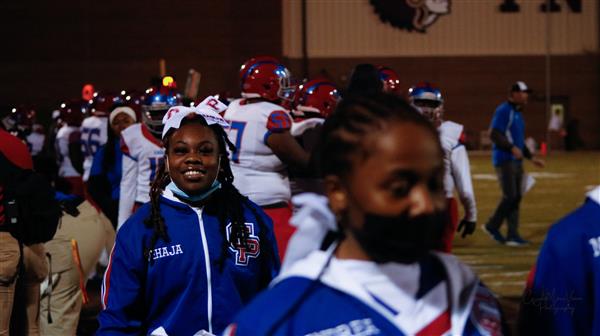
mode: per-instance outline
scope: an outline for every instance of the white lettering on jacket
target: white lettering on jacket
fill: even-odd
[[[170,246],[157,248],[153,249],[151,255],[150,253],[150,257],[154,260],[166,257],[175,256],[173,255],[183,254],[183,251],[180,244],[175,244],[177,245],[172,245]]]
[[[364,319],[360,319],[354,320],[344,324],[341,324],[335,327],[323,330],[310,333],[304,336],[363,336],[376,335],[380,334],[380,330],[375,326],[370,318],[366,318]]]

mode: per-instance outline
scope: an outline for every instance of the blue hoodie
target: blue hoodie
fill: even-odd
[[[221,224],[215,216],[181,202],[167,189],[160,198],[160,210],[165,223],[170,241],[158,239],[147,261],[144,257],[144,252],[149,245],[154,230],[144,225],[144,220],[150,216],[151,204],[145,204],[128,220],[118,232],[102,288],[102,300],[104,309],[100,314],[98,335],[131,335],[145,334],[168,335],[192,335],[201,330],[219,334],[231,321],[235,314],[269,283],[279,270],[279,259],[271,221],[258,206],[248,200],[244,207],[244,214],[250,235],[248,250],[229,247],[222,270],[218,263],[222,253],[223,231]],[[259,241],[260,227],[250,208],[260,215],[268,230],[263,236],[268,241]],[[268,259],[265,249],[267,243],[272,252]]]

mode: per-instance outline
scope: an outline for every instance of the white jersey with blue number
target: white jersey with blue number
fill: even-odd
[[[81,147],[84,157],[83,168],[84,170],[83,181],[87,181],[89,177],[94,155],[99,148],[107,142],[107,129],[108,117],[91,116],[84,119],[80,128],[81,136]]]
[[[58,130],[55,141],[55,147],[57,155],[57,161],[59,168],[58,176],[62,177],[77,177],[81,176],[75,169],[72,164],[69,154],[69,144],[79,141],[79,127],[64,125]]]
[[[273,152],[267,144],[267,139],[271,134],[290,130],[292,122],[288,112],[281,106],[265,101],[256,101],[252,102],[245,99],[239,99],[231,102],[223,117],[230,123],[230,127],[227,131],[230,141],[237,147],[231,158],[231,165],[234,176],[234,184],[243,195],[247,196],[254,202],[262,206],[276,203],[289,201],[291,197],[288,175],[286,166]]]
[[[135,203],[147,203],[150,199],[150,187],[153,180],[161,163],[164,159],[164,149],[160,141],[155,138],[144,124],[137,123],[123,130],[121,134],[121,148],[123,152],[122,175],[120,186],[120,190],[118,223],[119,227],[132,215]]]
[[[31,155],[35,156],[41,153],[43,149],[45,140],[45,136],[43,133],[35,132],[35,131],[28,135],[26,139],[27,145]]]

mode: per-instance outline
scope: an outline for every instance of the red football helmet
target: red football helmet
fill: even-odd
[[[87,111],[86,107],[86,103],[80,100],[74,100],[60,104],[60,115],[59,119],[64,123],[70,126],[80,126]]]
[[[321,118],[327,118],[334,110],[340,99],[340,95],[334,83],[332,83],[324,79],[313,79],[301,85],[296,92],[294,99],[295,111],[293,112],[295,117],[302,118],[310,118],[314,117]]]
[[[98,116],[107,116],[112,110],[113,105],[117,104],[122,102],[122,98],[121,96],[111,92],[96,92],[93,94],[93,98],[90,104],[91,106],[91,114]]]
[[[291,75],[288,69],[275,58],[268,56],[259,56],[250,59],[241,66],[239,74],[241,83],[242,96],[246,98],[263,98],[270,101],[276,102],[282,99],[288,100],[292,99],[294,90],[290,83],[291,81]]]
[[[398,74],[392,69],[381,65],[378,69],[379,70],[380,78],[383,83],[383,91],[397,95],[401,95],[400,82]]]

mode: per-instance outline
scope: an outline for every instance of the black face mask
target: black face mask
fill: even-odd
[[[440,248],[445,221],[445,214],[441,212],[410,218],[407,212],[397,216],[389,217],[366,213],[364,224],[362,229],[351,228],[353,235],[370,258],[377,263],[394,262],[407,264],[416,262],[427,255],[429,251]]]

